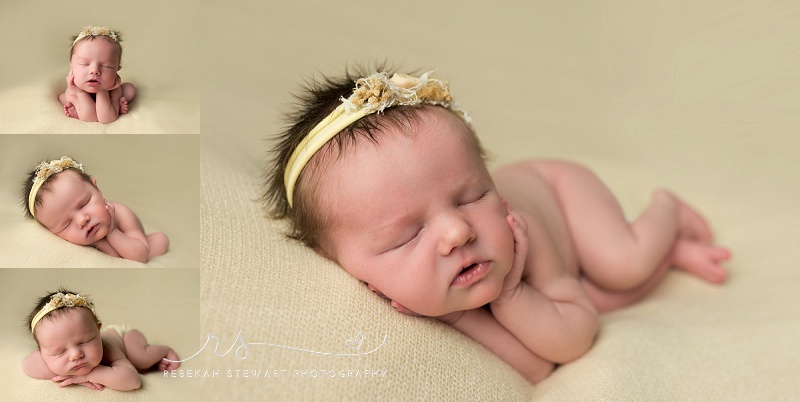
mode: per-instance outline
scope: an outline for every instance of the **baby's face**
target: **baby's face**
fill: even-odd
[[[89,40],[83,40],[76,44],[73,49],[73,53],[70,62],[70,67],[73,73],[76,86],[84,91],[91,93],[95,93],[99,90],[107,90],[115,85],[117,72],[120,68],[119,63],[119,53],[116,44],[102,38],[96,38]]]
[[[442,108],[430,108],[421,114],[421,122],[413,124],[413,134],[401,133],[399,128],[388,129],[377,145],[366,140],[321,171],[320,189],[323,204],[333,212],[333,220],[326,247],[338,263],[354,277],[371,284],[388,297],[421,315],[434,316],[478,307],[496,298],[510,269],[514,252],[513,236],[506,221],[506,209],[480,156],[465,139],[467,129],[457,116]]]
[[[99,326],[94,320],[91,311],[85,308],[73,308],[52,319],[42,319],[35,328],[35,334],[42,357],[50,370],[54,373],[60,375],[84,375],[88,373],[101,362],[103,354],[103,346]]]
[[[106,206],[106,202],[101,193],[93,184],[83,180],[75,171],[67,170],[56,175],[49,184],[49,191],[40,191],[42,203],[36,210],[36,218],[51,232],[72,243],[82,245],[91,245],[105,237],[111,224],[111,218]]]

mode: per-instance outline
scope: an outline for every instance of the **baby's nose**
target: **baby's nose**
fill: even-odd
[[[72,352],[74,353],[71,353],[70,358],[71,361],[77,360],[83,357],[84,355],[80,349],[76,349]]]
[[[449,255],[453,250],[470,242],[475,239],[476,235],[475,231],[471,224],[466,220],[464,216],[459,213],[454,213],[443,219],[443,229],[441,240],[438,245],[439,251],[442,255]]]

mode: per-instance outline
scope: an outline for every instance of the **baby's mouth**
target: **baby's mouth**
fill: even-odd
[[[99,223],[91,227],[87,233],[86,237],[87,239],[93,237],[93,236],[97,231],[99,228]]]
[[[488,270],[488,261],[473,263],[463,268],[454,279],[451,284],[451,286],[467,286],[479,280],[484,277]]]

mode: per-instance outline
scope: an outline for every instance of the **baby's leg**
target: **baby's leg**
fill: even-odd
[[[149,345],[144,335],[139,330],[130,330],[125,333],[123,338],[126,355],[133,365],[140,371],[147,371],[157,367],[158,371],[178,369],[180,363],[163,361],[163,357],[171,360],[179,360],[177,354],[169,347],[162,345]]]
[[[633,291],[646,284],[662,265],[680,237],[686,237],[702,241],[710,241],[711,235],[702,218],[671,194],[665,191],[656,192],[651,203],[637,219],[630,223],[626,220],[618,202],[604,184],[590,171],[579,166],[557,163],[545,163],[539,166],[543,175],[549,179],[557,194],[573,240],[584,274],[595,284],[604,289],[616,292]],[[692,226],[684,228],[683,224]]]
[[[65,115],[72,118],[78,118],[77,112],[73,104],[66,99],[66,95],[63,93],[58,96],[59,102],[63,105]]]
[[[582,277],[581,282],[587,294],[597,309],[599,313],[603,313],[625,307],[639,301],[652,291],[662,280],[672,265],[703,278],[712,283],[720,283],[724,281],[727,275],[726,271],[720,267],[719,263],[730,258],[730,253],[725,249],[689,240],[679,239],[668,257],[645,283],[638,287],[628,291],[614,292],[600,287],[587,277]]]
[[[167,252],[169,245],[169,239],[164,233],[160,232],[155,232],[147,235],[147,239],[149,247],[149,258],[165,254]]]
[[[136,90],[134,85],[126,82],[121,85],[122,94],[119,101],[120,102],[119,109],[119,114],[124,114],[128,112],[128,104],[134,100],[136,94]]]

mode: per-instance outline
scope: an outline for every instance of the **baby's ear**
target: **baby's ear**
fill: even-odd
[[[97,324],[98,328],[99,331],[102,327],[102,322],[98,322]]]
[[[95,178],[91,178],[92,185],[97,189],[96,179]]]

